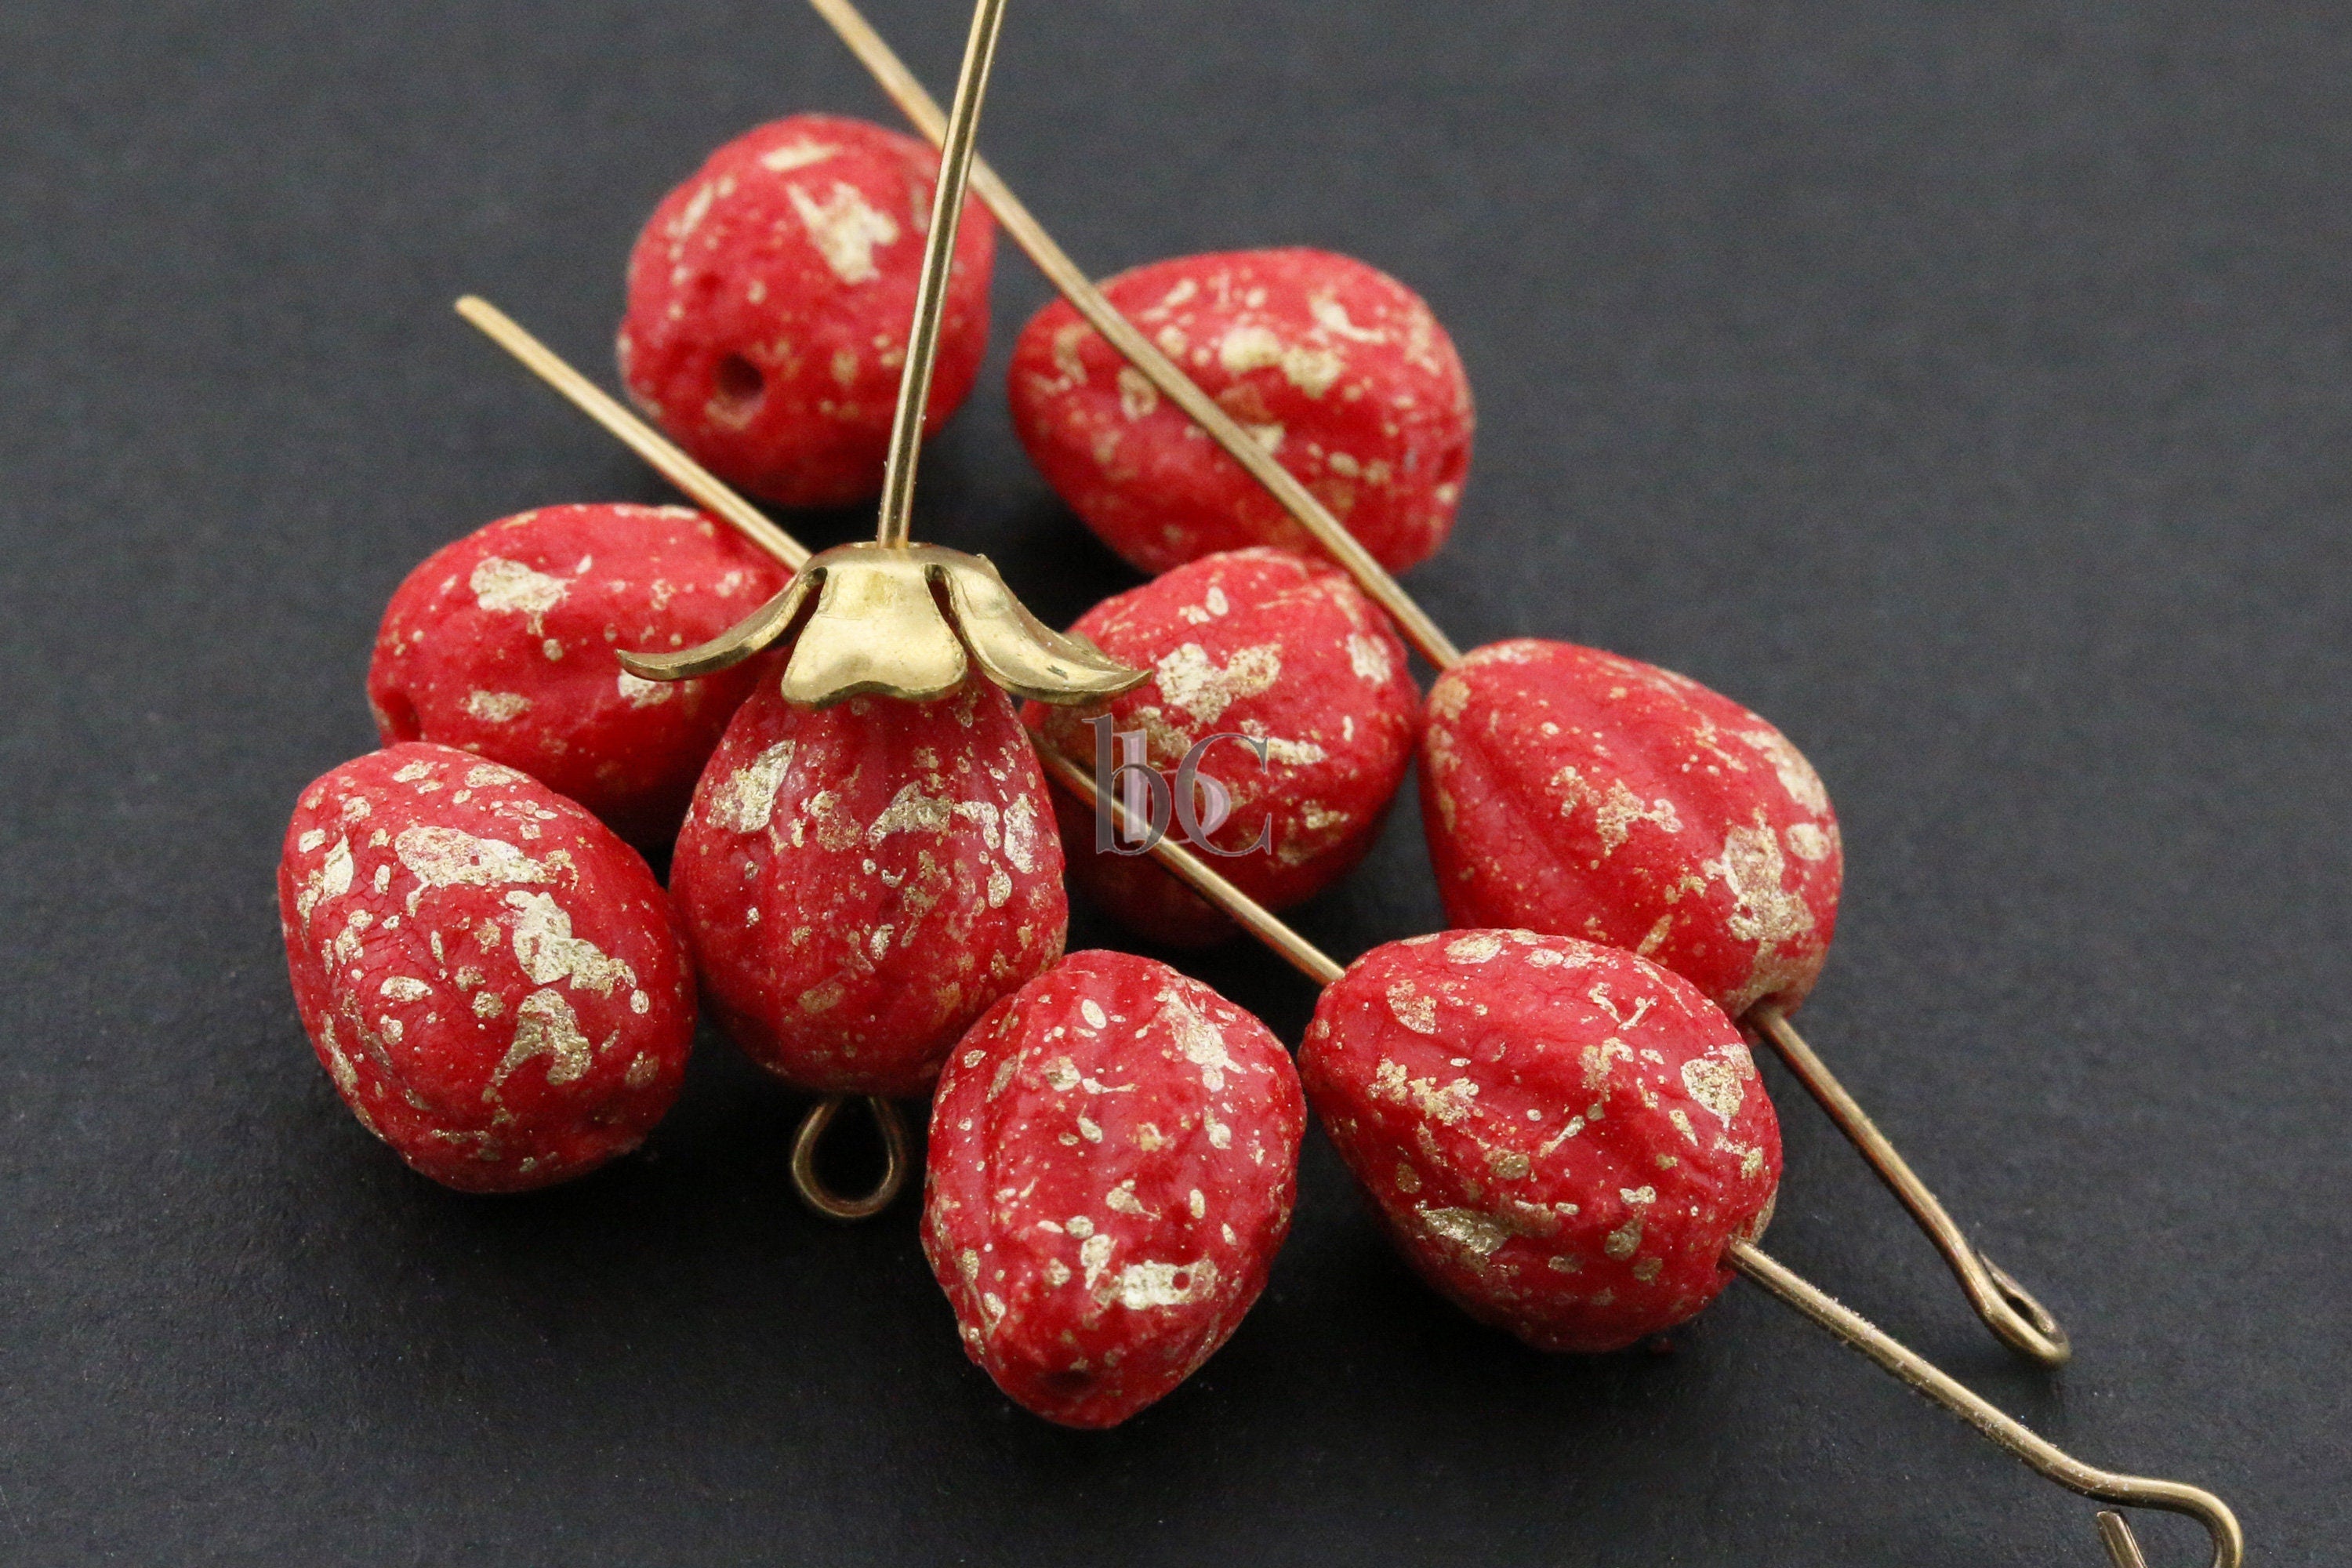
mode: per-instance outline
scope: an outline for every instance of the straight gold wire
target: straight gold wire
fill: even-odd
[[[954,252],[985,91],[1002,27],[1005,0],[979,0],[974,12],[950,118],[940,138],[941,163],[887,462],[876,542],[886,547],[902,547],[908,543],[916,470]]]
[[[2109,1553],[2113,1568],[2147,1568],[2147,1561],[2123,1516],[2110,1511],[2102,1511],[2096,1517],[2103,1542]]]
[[[972,185],[1008,232],[1078,312],[1164,395],[1184,410],[1279,501],[1395,620],[1410,643],[1440,671],[1458,664],[1461,655],[1438,626],[1309,491],[1114,307],[984,161],[972,169]],[[1918,1221],[1948,1260],[1972,1307],[2005,1345],[2044,1366],[2062,1365],[2072,1352],[2068,1338],[2054,1318],[2015,1280],[1980,1257],[1908,1166],[1881,1158],[1893,1146],[1812,1052],[1792,1055],[1784,1042],[1794,1036],[1776,1012],[1769,1022],[1760,1008],[1744,1020],[1765,1037]],[[939,145],[947,123],[936,102],[850,0],[809,1],[919,132]]]
[[[756,545],[796,573],[811,553],[679,448],[660,437],[494,305],[478,297],[467,294],[455,303],[457,312],[515,357],[704,508],[730,523]]]
[[[2204,1524],[2214,1542],[2210,1568],[2242,1568],[2243,1536],[2233,1513],[2219,1498],[2200,1488],[2105,1471],[2076,1461],[1750,1244],[1734,1243],[1724,1261],[1922,1394],[1945,1406],[2049,1479],[2094,1499],[2182,1513]],[[1181,847],[1162,837],[1151,851],[1159,860],[1320,985],[1343,974],[1343,967]],[[2103,1511],[2095,1521],[2115,1568],[2145,1568],[2136,1540],[2122,1515]],[[746,505],[721,483],[678,455],[680,468],[655,463],[667,476],[689,471],[699,477],[679,487],[692,499],[716,511],[720,500]],[[1091,775],[1041,745],[1038,752],[1050,775],[1083,801],[1096,803],[1100,795]],[[812,1110],[802,1128],[811,1145],[848,1097],[834,1096]],[[640,450],[669,448],[665,438],[614,405],[616,417],[635,426],[628,444]],[[541,372],[543,380],[595,416],[597,412],[573,388],[595,389],[575,374],[562,377]],[[1123,806],[1114,799],[1104,803],[1123,826],[1128,823]],[[803,1196],[821,1212],[835,1213],[803,1188]],[[889,1101],[874,1101],[877,1113],[898,1114]],[[903,1181],[905,1163],[894,1160],[891,1174]],[[519,353],[535,372],[541,364]],[[517,339],[533,342],[516,326]]]
[[[1344,968],[1192,854],[1162,835],[1151,851],[1164,866],[1318,986],[1327,986],[1342,976]],[[1138,839],[1147,836],[1115,796],[1101,797],[1094,780],[1084,769],[1033,735],[1036,752],[1045,773],[1083,801],[1106,805],[1120,830]]]
[[[1406,639],[1433,667],[1444,671],[1460,661],[1460,653],[1432,619],[1381,565],[1298,480],[1112,305],[982,160],[971,167],[971,185],[1008,233],[1087,321],[1162,393],[1181,408],[1252,475],[1395,620]],[[948,143],[949,122],[930,96],[848,0],[810,0],[814,7],[836,32],[909,120],[936,147]]]

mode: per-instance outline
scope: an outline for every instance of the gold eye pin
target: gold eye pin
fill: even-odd
[[[796,634],[781,688],[788,701],[821,708],[866,693],[923,701],[954,690],[975,662],[983,676],[1013,695],[1066,706],[1096,701],[1138,686],[1148,675],[1108,658],[1083,639],[1054,632],[1025,609],[986,558],[908,541],[912,498],[924,409],[933,377],[949,275],[974,154],[981,107],[1002,24],[1005,0],[979,0],[949,122],[888,454],[876,541],[835,547],[808,559],[787,588],[745,620],[708,643],[674,654],[622,651],[619,663],[641,679],[677,680],[716,672]]]

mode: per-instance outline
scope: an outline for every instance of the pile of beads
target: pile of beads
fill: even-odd
[[[430,1177],[468,1191],[516,1191],[579,1174],[635,1145],[676,1096],[694,1022],[696,969],[728,1031],[786,1080],[828,1096],[804,1125],[794,1176],[828,1213],[878,1210],[903,1166],[867,1202],[829,1203],[802,1157],[843,1096],[934,1096],[922,1242],[972,1357],[1021,1405],[1066,1426],[1111,1426],[1170,1393],[1228,1339],[1260,1293],[1289,1226],[1310,1104],[1407,1261],[1463,1310],[1548,1351],[1606,1352],[1675,1328],[1744,1273],[2074,1490],[2197,1517],[2226,1568],[2243,1552],[2230,1510],[2200,1489],[2098,1471],[2062,1454],[1759,1251],[1781,1175],[1778,1122],[1742,1030],[1772,1041],[1895,1182],[2004,1339],[2050,1363],[2067,1346],[2031,1298],[1972,1251],[1786,1023],[1818,975],[1834,925],[1842,845],[1819,777],[1770,724],[1685,678],[1591,648],[1520,639],[1459,655],[1386,574],[1432,551],[1450,526],[1469,449],[1469,394],[1441,331],[1402,286],[1320,251],[1186,258],[1114,280],[1132,321],[1083,279],[984,168],[980,192],[1072,300],[1034,321],[1014,361],[1016,414],[1039,465],[1122,554],[1166,574],[1055,635],[1031,618],[984,562],[906,537],[923,427],[963,395],[941,345],[985,317],[987,227],[962,225],[977,119],[1003,0],[979,0],[953,115],[944,121],[845,0],[813,0],[945,150],[934,171],[905,139],[823,116],[778,122],[730,145],[657,213],[634,257],[622,359],[634,392],[714,466],[786,500],[884,493],[877,541],[810,557],[724,485],[478,301],[460,307],[741,533],[676,510],[563,507],[494,523],[420,566],[388,611],[369,689],[388,748],[330,772],[303,793],[282,854],[279,894],[297,1005],[334,1086],[361,1121]],[[1343,970],[1272,913],[1324,888],[1360,858],[1414,746],[1420,710],[1386,613],[1440,672],[1420,742],[1425,827],[1454,930],[1382,945]],[[1296,1066],[1255,1017],[1160,963],[1111,952],[1061,956],[1067,915],[1049,777],[1081,879],[1130,923],[1181,942],[1246,929],[1325,987]],[[1158,834],[1079,763],[1193,818],[1212,795],[1222,822],[1192,835],[1233,876]],[[1218,737],[1250,745],[1267,771],[1250,785],[1203,787],[1196,751]],[[659,844],[693,778],[667,894],[618,832]],[[899,374],[886,447],[868,451],[870,394],[866,355]],[[1157,858],[1150,872],[1078,836],[1107,826]],[[804,350],[833,344],[837,397],[816,393]],[[1297,544],[1293,523],[1355,578],[1255,542]],[[2139,1561],[2120,1515],[2100,1516],[2119,1568]],[[893,204],[923,240],[910,278]]]

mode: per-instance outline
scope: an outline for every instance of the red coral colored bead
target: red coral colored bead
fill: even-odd
[[[692,510],[623,505],[566,505],[541,509],[497,521],[436,552],[407,576],[386,608],[370,667],[369,699],[385,744],[422,740],[459,748],[523,771],[595,813],[617,832],[644,847],[666,847],[674,836],[696,780],[735,708],[761,677],[756,664],[674,684],[642,680],[619,667],[615,649],[670,650],[712,638],[783,587],[792,574],[723,525]]]
[[[1256,900],[1276,910],[1304,901],[1347,874],[1368,851],[1411,759],[1421,708],[1402,646],[1382,615],[1341,572],[1281,550],[1260,548],[1209,555],[1094,607],[1075,626],[1116,659],[1152,671],[1152,679],[1103,706],[1074,709],[1028,703],[1024,718],[1062,752],[1091,770],[1097,764],[1094,719],[1108,713],[1118,732],[1140,732],[1148,763],[1168,781],[1172,804],[1175,776],[1188,753],[1213,735],[1240,735],[1266,744],[1265,765],[1244,742],[1222,741],[1197,754],[1195,769],[1228,792],[1231,815],[1206,838],[1219,851],[1213,867]],[[1122,922],[1157,942],[1202,946],[1234,934],[1233,922],[1145,857],[1097,851],[1095,809],[1058,792],[1055,799],[1066,858],[1077,883]]]
[[[1421,756],[1423,825],[1448,919],[1458,926],[1524,926],[1628,948],[1686,977],[1735,1018],[1762,1000],[1794,1007],[1812,988],[1832,942],[1842,876],[1840,832],[1825,789],[1804,756],[1765,720],[1687,678],[1627,658],[1563,643],[1520,638],[1475,649],[1432,687]]]
[[[677,1098],[694,1030],[697,1000],[682,935],[667,899],[642,858],[581,807],[517,771],[445,746],[404,743],[362,757],[327,773],[303,792],[286,837],[278,877],[282,925],[297,1007],[320,1061],[355,1117],[420,1173],[461,1191],[517,1193],[573,1178],[635,1147]]]
[[[1228,1340],[1262,1290],[1290,1222],[1306,1108],[1292,1061],[1265,1026],[1209,988],[1147,958],[1100,951],[1078,952],[999,1003],[958,1046],[940,1079],[931,1119],[922,1246],[954,1309],[967,1352],[1014,1401],[1045,1418],[1078,1428],[1114,1426],[1170,1393]]]
[[[1249,428],[1389,571],[1401,571],[1432,555],[1451,531],[1470,458],[1475,416],[1469,386],[1450,339],[1421,299],[1399,281],[1348,257],[1302,247],[1174,258],[1124,273],[1102,284],[1104,293],[1234,419]],[[1033,318],[1016,342],[1009,377],[1015,427],[1034,462],[1068,504],[1113,549],[1142,571],[1158,573],[1210,552],[1266,543],[1318,554],[1321,547],[1275,500],[1063,301],[1053,302]]]
[[[778,1076],[809,1091],[909,1096],[926,1093],[948,1051],[989,1005],[1053,964],[1064,951],[1068,910],[1042,772],[1007,697],[977,677],[949,696],[925,704],[864,696],[820,710],[793,705],[767,682],[740,709],[702,778],[672,859],[671,881],[712,1006],[738,1044]]]
[[[691,454],[728,481],[785,506],[842,506],[879,491],[939,168],[936,153],[921,142],[852,118],[806,113],[762,125],[724,145],[659,205],[635,245],[628,267],[628,308],[616,342],[622,374],[631,394]],[[968,199],[960,226],[924,425],[935,433],[970,392],[985,353],[994,226],[983,206]]]
[[[1323,993],[1298,1058],[1309,1100],[1401,1251],[1433,1286],[1475,1317],[1545,1350],[1595,1352],[1624,1348],[1691,1318],[1730,1280],[1721,1257],[1732,1239],[1754,1239],[1768,1222],[1781,1168],[1777,1117],[1736,1026],[1689,983],[1622,950],[1522,931],[1452,931],[1375,948]]]

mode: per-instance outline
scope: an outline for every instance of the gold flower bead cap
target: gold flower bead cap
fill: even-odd
[[[1057,633],[1039,621],[1016,599],[988,559],[931,545],[859,542],[834,547],[812,558],[786,588],[749,617],[711,641],[675,654],[620,651],[622,667],[646,680],[676,680],[714,673],[752,656],[798,629],[798,638],[780,684],[786,700],[819,709],[866,693],[920,701],[944,696],[964,681],[971,658],[986,678],[1013,695],[1064,706],[1105,700],[1140,684],[1149,675],[1108,658],[1084,638]]]

